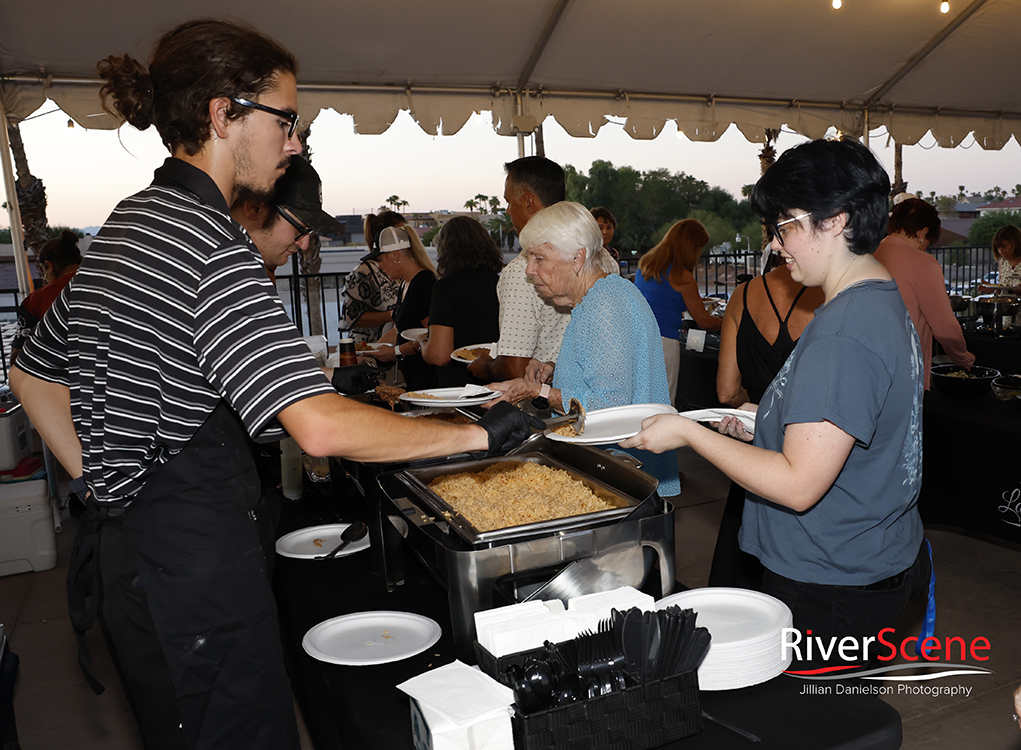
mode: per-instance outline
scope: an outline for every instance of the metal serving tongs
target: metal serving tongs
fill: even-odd
[[[566,424],[573,424],[575,430],[579,435],[583,434],[585,425],[585,410],[577,399],[571,398],[569,402],[569,410],[565,415],[542,420],[545,422],[547,430]]]
[[[527,452],[536,441],[545,436],[549,429],[564,424],[573,424],[578,435],[583,432],[585,424],[585,410],[577,399],[573,398],[569,402],[569,411],[564,415],[543,420],[545,429],[534,432],[515,448],[509,451],[506,455],[513,455]]]

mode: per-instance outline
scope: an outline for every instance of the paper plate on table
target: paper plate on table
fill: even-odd
[[[482,344],[476,344],[459,348],[454,350],[451,355],[451,359],[460,363],[469,364],[477,358],[477,355],[473,354],[473,350],[477,350],[484,349],[488,351],[490,356],[495,358],[496,354],[497,343],[484,343]]]
[[[382,351],[393,348],[394,344],[384,343],[375,343],[369,345],[369,348],[363,349],[356,349],[356,355],[375,356]]]
[[[345,615],[322,622],[310,629],[303,638],[302,646],[310,656],[324,662],[349,666],[377,665],[401,660],[423,652],[439,640],[442,630],[434,620],[414,613],[395,611],[371,611]]]
[[[756,417],[756,413],[744,410],[725,408],[716,408],[714,409],[703,409],[681,412],[679,415],[699,422],[715,422],[719,421],[726,416],[732,416],[740,419],[746,431],[750,433],[754,433]]]
[[[410,328],[401,332],[401,337],[409,341],[413,341],[419,337],[428,334],[428,328]]]
[[[792,627],[792,611],[778,599],[755,591],[729,588],[701,588],[670,595],[657,602],[657,610],[675,605],[683,609],[690,608],[697,613],[697,626],[707,628],[712,637],[711,646],[698,672],[700,690],[735,690],[764,682],[780,674],[791,664],[791,652],[784,660],[781,648],[784,628]]]
[[[571,437],[555,434],[551,431],[546,431],[546,436],[552,440],[583,445],[593,445],[618,442],[634,436],[640,431],[643,420],[651,416],[662,414],[678,414],[675,408],[665,404],[634,404],[614,407],[586,412],[584,433],[579,436]]]
[[[470,406],[483,404],[498,397],[500,393],[478,386],[464,386],[460,387],[439,388],[408,392],[401,395],[400,400],[421,406]]]
[[[328,553],[341,542],[341,534],[351,525],[346,523],[315,526],[301,529],[287,534],[276,541],[275,548],[277,554],[287,557],[302,559],[311,559]],[[370,538],[368,534],[361,539],[353,542],[335,556],[340,557],[347,556],[368,548],[370,544]]]

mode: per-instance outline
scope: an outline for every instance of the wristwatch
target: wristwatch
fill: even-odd
[[[545,410],[551,408],[548,399],[551,389],[550,385],[547,383],[542,383],[540,390],[539,395],[532,400],[532,406],[538,410]]]
[[[394,347],[395,354],[395,358],[397,361],[401,361],[405,358],[400,348],[400,343]]]

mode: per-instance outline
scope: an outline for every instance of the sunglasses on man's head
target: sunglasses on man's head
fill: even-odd
[[[287,135],[288,139],[292,138],[299,122],[299,115],[295,112],[289,112],[270,107],[245,99],[236,97],[232,97],[232,101],[244,107],[259,110],[274,115],[283,119],[290,123]]]

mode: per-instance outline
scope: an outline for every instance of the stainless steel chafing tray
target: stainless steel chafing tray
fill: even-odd
[[[591,526],[622,520],[641,504],[641,500],[626,494],[576,469],[548,454],[534,452],[518,455],[467,461],[405,470],[398,478],[414,492],[416,497],[427,505],[439,520],[446,521],[464,540],[473,545],[483,545],[510,540],[520,540],[580,526]],[[479,473],[493,465],[506,462],[533,463],[564,471],[574,479],[581,482],[599,498],[613,507],[607,510],[486,531],[481,531],[428,487],[431,482],[440,477],[464,472]]]
[[[642,587],[655,569],[659,572],[658,594],[670,593],[674,580],[674,508],[657,496],[658,481],[625,461],[596,448],[542,439],[537,442],[532,453],[477,460],[459,460],[380,474],[379,487],[395,508],[382,543],[387,582],[391,586],[400,583],[390,572],[403,570],[402,557],[406,549],[414,552],[447,588],[457,658],[473,661],[474,612],[533,596],[568,566],[578,560],[609,575],[600,579],[600,587],[612,588],[623,585]],[[464,471],[480,471],[492,463],[514,460],[539,461],[570,472],[616,505],[609,510],[481,533],[456,513],[448,515],[450,507],[426,487],[437,476]]]

